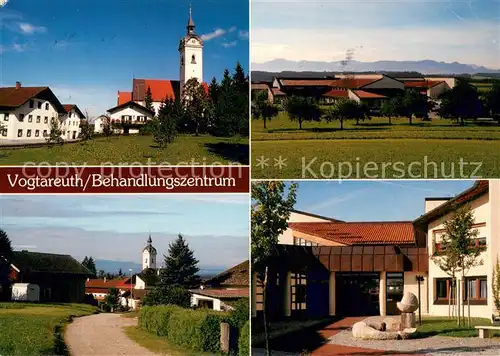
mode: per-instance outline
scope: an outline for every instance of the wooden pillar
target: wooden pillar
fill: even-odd
[[[330,272],[329,279],[329,315],[331,316],[335,316],[336,314],[336,279],[335,272]]]
[[[284,309],[283,311],[285,316],[287,317],[291,316],[291,272],[287,272],[285,278],[284,288],[283,295],[284,301],[283,303]]]
[[[224,323],[220,323],[220,343],[221,351],[225,354],[229,353],[230,345],[230,325],[227,323],[222,322]]]
[[[385,271],[381,272],[380,272],[379,293],[379,303],[380,315],[382,316],[386,316],[386,287],[386,272]]]

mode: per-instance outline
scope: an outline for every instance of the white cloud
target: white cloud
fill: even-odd
[[[223,29],[217,28],[212,32],[205,34],[204,33],[201,37],[201,39],[205,41],[209,41],[216,38],[223,36],[227,31]]]
[[[229,28],[228,32],[231,32],[229,33],[236,31],[237,29],[237,27],[233,26]]]
[[[5,7],[3,6],[7,5],[8,1],[9,0],[0,0],[0,7]]]
[[[233,47],[237,45],[237,41],[233,41],[229,42],[226,42],[222,44],[223,47],[228,48]]]
[[[26,34],[28,34],[41,33],[46,32],[47,29],[45,27],[39,26],[35,26],[31,24],[27,23],[19,23],[19,27],[22,32]]]
[[[51,86],[49,82],[42,85],[48,85],[61,102],[62,103],[75,103],[83,112],[88,111],[89,116],[92,118],[104,114],[106,110],[116,105],[116,100],[117,92],[115,89],[111,89],[107,87],[89,86],[69,86],[57,84]]]

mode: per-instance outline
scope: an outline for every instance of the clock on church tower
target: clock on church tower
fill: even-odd
[[[191,6],[190,9],[186,35],[181,39],[179,47],[180,59],[180,77],[181,97],[182,95],[184,86],[189,79],[197,78],[200,83],[203,81],[203,42],[200,36],[195,33],[195,25],[192,16]]]

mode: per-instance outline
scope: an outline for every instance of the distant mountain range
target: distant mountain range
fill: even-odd
[[[252,63],[251,67],[252,71],[280,72],[285,71],[301,72],[305,71],[316,72],[418,72],[424,74],[472,74],[495,74],[500,75],[500,69],[494,69],[468,64],[464,64],[456,62],[451,63],[441,62],[431,60],[409,61],[382,61],[370,62],[350,61],[346,66],[341,61],[331,62],[309,61],[292,61],[284,59],[277,59],[262,63]]]
[[[131,262],[118,261],[108,260],[96,260],[95,262],[97,271],[103,270],[108,273],[117,273],[121,267],[123,273],[126,275],[130,274],[129,269],[132,269],[132,273],[138,273],[142,271],[142,265],[137,263]],[[214,276],[226,270],[228,268],[217,266],[200,266],[200,276]]]

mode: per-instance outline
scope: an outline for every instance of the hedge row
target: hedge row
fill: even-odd
[[[186,309],[176,306],[146,306],[142,307],[139,316],[139,324],[141,328],[160,336],[168,337],[169,342],[188,350],[209,352],[216,353],[220,352],[220,323],[227,320],[227,314],[219,312]]]

